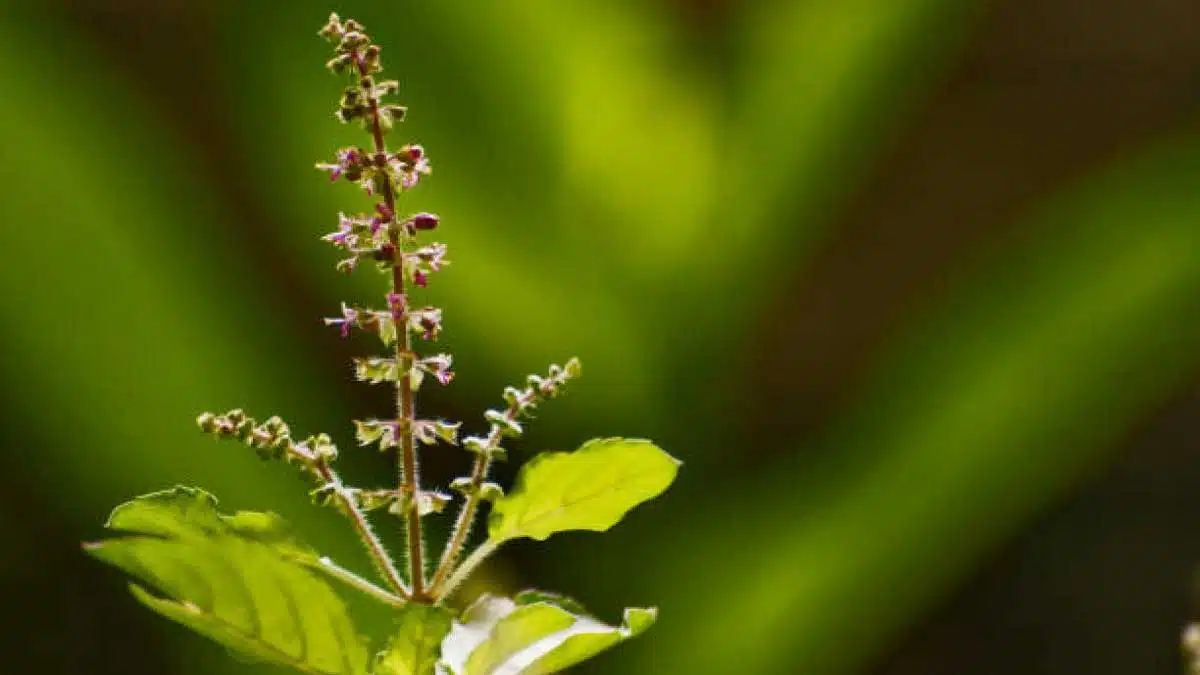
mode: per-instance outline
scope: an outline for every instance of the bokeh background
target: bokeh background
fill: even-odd
[[[343,444],[343,473],[366,485],[390,475],[389,459],[351,450],[349,418],[387,409],[386,392],[353,384],[347,360],[375,348],[320,326],[342,299],[370,299],[380,280],[334,274],[335,252],[318,240],[341,210],[367,205],[350,186],[328,184],[311,165],[358,135],[331,118],[340,83],[322,69],[327,47],[314,35],[331,9],[363,20],[381,42],[411,115],[393,138],[424,143],[436,172],[406,199],[410,209],[438,211],[455,265],[433,280],[428,296],[446,308],[445,346],[456,354],[460,379],[421,401],[476,428],[505,385],[577,354],[586,373],[570,396],[550,405],[513,456],[570,447],[594,435],[649,436],[687,462],[675,488],[606,535],[563,535],[542,546],[511,545],[488,567],[487,585],[565,590],[611,621],[623,605],[660,604],[657,628],[577,672],[639,674],[1179,673],[1178,630],[1197,608],[1200,510],[1200,8],[1194,0],[521,0],[341,1],[9,0],[0,15],[0,317],[4,487],[0,501],[3,673],[265,673],[135,605],[118,574],[82,557],[77,541],[99,535],[106,511],[126,497],[183,482],[208,487],[230,508],[275,508],[312,542],[357,570],[368,567],[337,515],[310,507],[298,477],[194,430],[195,413],[241,406],[259,415],[281,414],[303,433],[328,430]],[[462,452],[430,454],[425,476],[447,480],[467,467]],[[364,629],[379,637],[387,617],[361,606]]]

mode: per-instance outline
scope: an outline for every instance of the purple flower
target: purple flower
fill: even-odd
[[[330,172],[330,181],[336,181],[345,174],[350,180],[356,180],[361,175],[363,163],[366,158],[357,148],[343,148],[336,153],[337,164],[320,163],[316,165],[318,169]]]
[[[322,239],[340,247],[344,247],[348,248],[353,245],[353,229],[354,221],[350,218],[339,212],[339,231],[325,235]]]
[[[448,354],[439,354],[422,359],[418,364],[421,369],[435,377],[441,385],[446,386],[452,381],[454,374],[451,370],[452,362],[452,357]]]
[[[324,318],[325,325],[337,325],[341,327],[340,331],[343,338],[348,337],[351,327],[359,322],[359,312],[348,306],[343,301],[342,306],[342,318]]]
[[[404,146],[393,157],[392,168],[399,177],[401,188],[406,190],[416,186],[421,175],[431,173],[427,157],[422,146],[413,144]]]
[[[387,296],[387,302],[393,318],[397,323],[401,322],[403,316],[407,305],[407,299],[405,295],[397,293],[389,293]]]
[[[394,219],[395,215],[393,210],[385,203],[380,203],[376,204],[375,208],[377,215],[371,221],[371,230],[372,234],[377,234],[380,228]]]
[[[358,162],[362,159],[361,154],[354,148],[343,148],[337,152],[337,158],[340,165],[347,167]]]
[[[425,308],[409,313],[409,326],[410,330],[421,330],[423,339],[429,340],[437,338],[442,326],[442,309],[433,307],[425,307]]]
[[[418,269],[413,272],[413,283],[417,286],[424,288],[428,287],[428,274],[422,270]]]

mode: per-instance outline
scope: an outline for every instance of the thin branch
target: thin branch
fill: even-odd
[[[493,424],[485,442],[483,451],[477,453],[470,478],[471,482],[461,510],[456,520],[451,537],[444,551],[431,584],[431,592],[436,599],[449,594],[442,584],[454,568],[467,540],[481,501],[481,488],[490,468],[492,452],[498,447],[503,435],[503,426]],[[514,398],[504,415],[509,422],[515,421],[522,407],[537,396],[536,390],[529,388],[521,395]]]
[[[339,565],[327,557],[322,557],[317,560],[317,564],[311,566],[340,581],[384,603],[397,608],[405,606],[408,602],[405,598],[392,593],[387,590],[376,585],[367,579]]]
[[[484,560],[499,548],[500,543],[485,541],[468,556],[449,579],[439,588],[434,590],[440,593],[439,602],[451,596],[455,589],[466,580]]]
[[[315,456],[312,460],[311,467],[324,482],[338,502],[339,509],[350,519],[355,530],[375,565],[383,575],[391,588],[404,599],[412,597],[412,593],[404,582],[389,553],[371,527],[366,515],[351,492],[346,489],[337,474],[323,457]]]

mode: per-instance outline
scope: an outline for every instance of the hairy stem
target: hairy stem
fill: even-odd
[[[486,440],[485,451],[477,455],[472,469],[470,489],[456,520],[451,537],[446,546],[431,584],[433,596],[440,598],[449,593],[457,584],[444,584],[446,578],[452,571],[465,545],[481,501],[481,487],[487,476],[491,462],[490,451],[498,447],[503,435],[503,428],[499,425],[493,425]],[[535,395],[532,389],[515,398],[505,413],[506,418],[511,421],[515,419],[524,404]]]
[[[406,586],[391,557],[371,527],[366,515],[362,510],[354,496],[343,485],[340,478],[323,457],[316,457],[313,461],[312,468],[326,485],[330,486],[334,497],[338,503],[339,509],[349,517],[357,533],[373,562],[383,575],[391,588],[403,598],[411,598],[411,592]]]
[[[442,586],[440,592],[439,600],[449,597],[475,570],[479,565],[499,547],[499,542],[486,541],[474,550]]]
[[[386,604],[396,607],[402,607],[407,603],[406,599],[376,585],[367,579],[339,565],[327,557],[320,557],[313,567],[338,580]]]
[[[400,454],[398,486],[407,503],[414,506],[403,511],[406,523],[409,575],[412,599],[421,601],[425,596],[424,545],[420,517],[415,507],[419,494],[419,481],[415,440],[412,432],[415,418],[415,401],[411,377],[413,362],[411,339],[407,326],[407,302],[404,316],[396,317],[396,340],[395,349],[398,371],[396,404],[400,437]],[[392,292],[404,297],[406,289],[406,277],[398,223],[396,223],[396,196],[391,177],[383,183],[382,196],[392,218],[389,237],[395,253],[392,278]],[[368,100],[370,113],[370,123],[377,165],[386,166],[387,151],[381,122],[377,96],[370,96]],[[354,57],[360,76],[366,78],[370,75],[363,55],[356,53]]]

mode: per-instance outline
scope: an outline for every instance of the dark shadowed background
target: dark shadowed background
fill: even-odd
[[[365,301],[381,288],[375,275],[337,276],[334,251],[317,239],[363,198],[311,168],[358,135],[331,118],[341,83],[322,69],[328,47],[314,35],[332,9],[363,21],[379,41],[411,115],[394,138],[423,142],[436,169],[405,206],[439,213],[455,265],[432,281],[428,297],[443,307],[460,378],[421,401],[477,431],[505,385],[578,354],[586,373],[570,396],[547,406],[514,457],[603,435],[649,436],[686,462],[676,487],[606,535],[578,534],[504,550],[482,583],[508,589],[529,585],[571,593],[609,621],[626,605],[659,604],[661,621],[649,634],[591,663],[579,673],[1178,674],[1178,632],[1200,605],[1200,7],[1196,0],[658,0],[407,0],[371,1],[8,0],[0,17],[0,306],[4,491],[0,508],[3,673],[265,673],[136,605],[119,574],[83,557],[77,542],[98,535],[108,509],[129,496],[184,482],[213,490],[226,508],[275,508],[309,540],[357,570],[368,567],[337,515],[310,507],[301,480],[237,447],[200,437],[194,415],[241,406],[262,417],[278,412],[302,433],[329,430],[342,445],[344,473],[365,485],[387,480],[389,459],[352,449],[349,419],[386,409],[386,393],[353,384],[347,360],[373,347],[320,326],[342,299]],[[447,480],[467,466],[464,454],[445,450],[427,458],[426,477]],[[363,606],[364,632],[386,634],[386,615]]]

